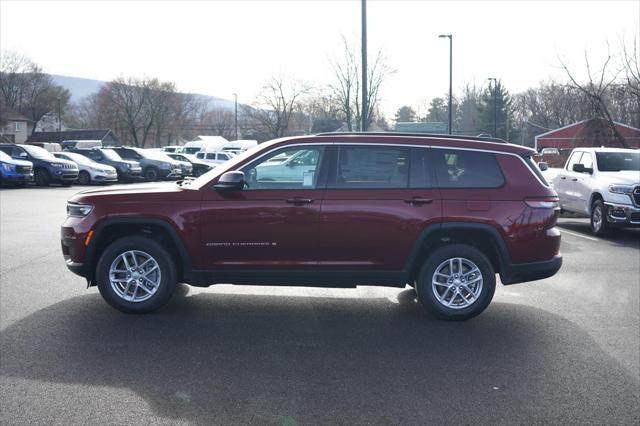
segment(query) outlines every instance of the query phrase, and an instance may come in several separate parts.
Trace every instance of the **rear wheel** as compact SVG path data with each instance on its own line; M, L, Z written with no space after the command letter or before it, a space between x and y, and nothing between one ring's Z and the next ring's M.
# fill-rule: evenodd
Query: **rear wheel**
M450 320L467 320L483 312L492 300L495 289L495 272L490 262L484 254L474 247L461 244L454 244L449 246L441 247L428 257L422 268L416 284L416 288L419 299L427 311L439 318Z
M79 174L78 179L78 183L81 185L89 185L91 182L91 178L88 172L84 171L81 171Z
M602 200L598 199L592 204L591 215L591 229L593 234L597 236L606 236L610 231L610 225L607 219L606 212L606 207Z
M34 175L35 182L37 186L48 186L50 181L50 177L48 172L46 170L42 169L36 169Z
M164 247L154 240L139 236L132 236L119 239L107 247L100 258L97 267L96 274L98 287L102 296L111 306L125 313L147 313L159 309L169 300L177 285L176 268L172 258Z

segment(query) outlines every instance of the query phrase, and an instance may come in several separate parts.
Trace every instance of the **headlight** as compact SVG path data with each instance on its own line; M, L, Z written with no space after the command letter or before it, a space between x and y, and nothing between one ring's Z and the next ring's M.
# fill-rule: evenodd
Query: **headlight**
M67 215L77 217L84 217L90 214L94 206L87 204L67 203Z
M62 167L62 164L60 163L52 163L52 166L58 168Z
M15 172L16 170L16 166L11 164L7 164L3 163L2 166L3 169L8 172Z
M160 166L161 168L166 169L170 169L172 168L171 164L166 163L162 163Z
M132 167L133 166L129 163L127 163L127 169L129 169L129 171Z
M618 185L614 184L609 186L609 192L620 194L629 194L633 192L633 186L625 185Z

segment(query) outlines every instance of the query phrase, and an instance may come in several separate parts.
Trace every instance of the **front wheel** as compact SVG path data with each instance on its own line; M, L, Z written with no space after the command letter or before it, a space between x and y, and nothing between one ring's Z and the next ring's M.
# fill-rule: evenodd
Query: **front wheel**
M159 173L157 169L154 167L149 167L144 172L145 179L152 182L157 181L159 177Z
M471 246L460 244L455 244L439 248L427 258L420 272L416 285L419 300L427 311L439 318L450 320L466 320L474 317L484 311L491 301L495 290L495 272L491 263L483 253Z
M606 208L602 200L598 199L593 204L591 214L591 221L590 219L592 233L597 236L604 236L608 234L610 230L610 226L606 216Z
M48 186L50 181L50 177L48 172L46 170L42 169L36 169L34 175L35 182L37 186Z
M117 240L107 247L101 256L97 266L96 274L98 288L103 298L113 307L125 313L147 313L159 309L169 300L177 285L176 268L172 258L164 247L154 240L140 236L131 236Z
M78 183L81 185L87 185L91 184L91 177L88 172L84 171L81 171L79 174L78 179Z

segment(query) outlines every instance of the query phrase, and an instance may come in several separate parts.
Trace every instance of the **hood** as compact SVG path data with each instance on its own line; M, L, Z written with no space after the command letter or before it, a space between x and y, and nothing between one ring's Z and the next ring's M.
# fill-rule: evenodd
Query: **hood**
M107 187L90 189L82 191L72 196L68 201L75 202L87 202L91 203L110 202L141 202L151 200L167 201L172 200L176 197L186 200L199 200L200 196L198 191L182 188L174 182L154 182L152 183L129 185L114 185Z
M609 172L599 172L599 177L602 182L608 184L622 184L627 185L640 184L640 171L628 170L623 171Z

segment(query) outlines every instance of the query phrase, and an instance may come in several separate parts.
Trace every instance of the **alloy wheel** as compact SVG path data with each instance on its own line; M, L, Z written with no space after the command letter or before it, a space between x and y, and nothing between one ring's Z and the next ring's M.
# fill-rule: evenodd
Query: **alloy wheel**
M471 261L465 258L451 258L442 262L436 269L432 277L432 290L435 297L438 302L445 307L453 309L461 309L469 307L476 302L482 293L483 283L483 277L481 272L477 265Z
M158 263L152 256L145 252L137 250L131 250L120 254L115 258L111 264L109 271L109 278L110 284L113 290L119 297L128 302L138 303L147 300L153 296L159 288L161 281L161 271Z

